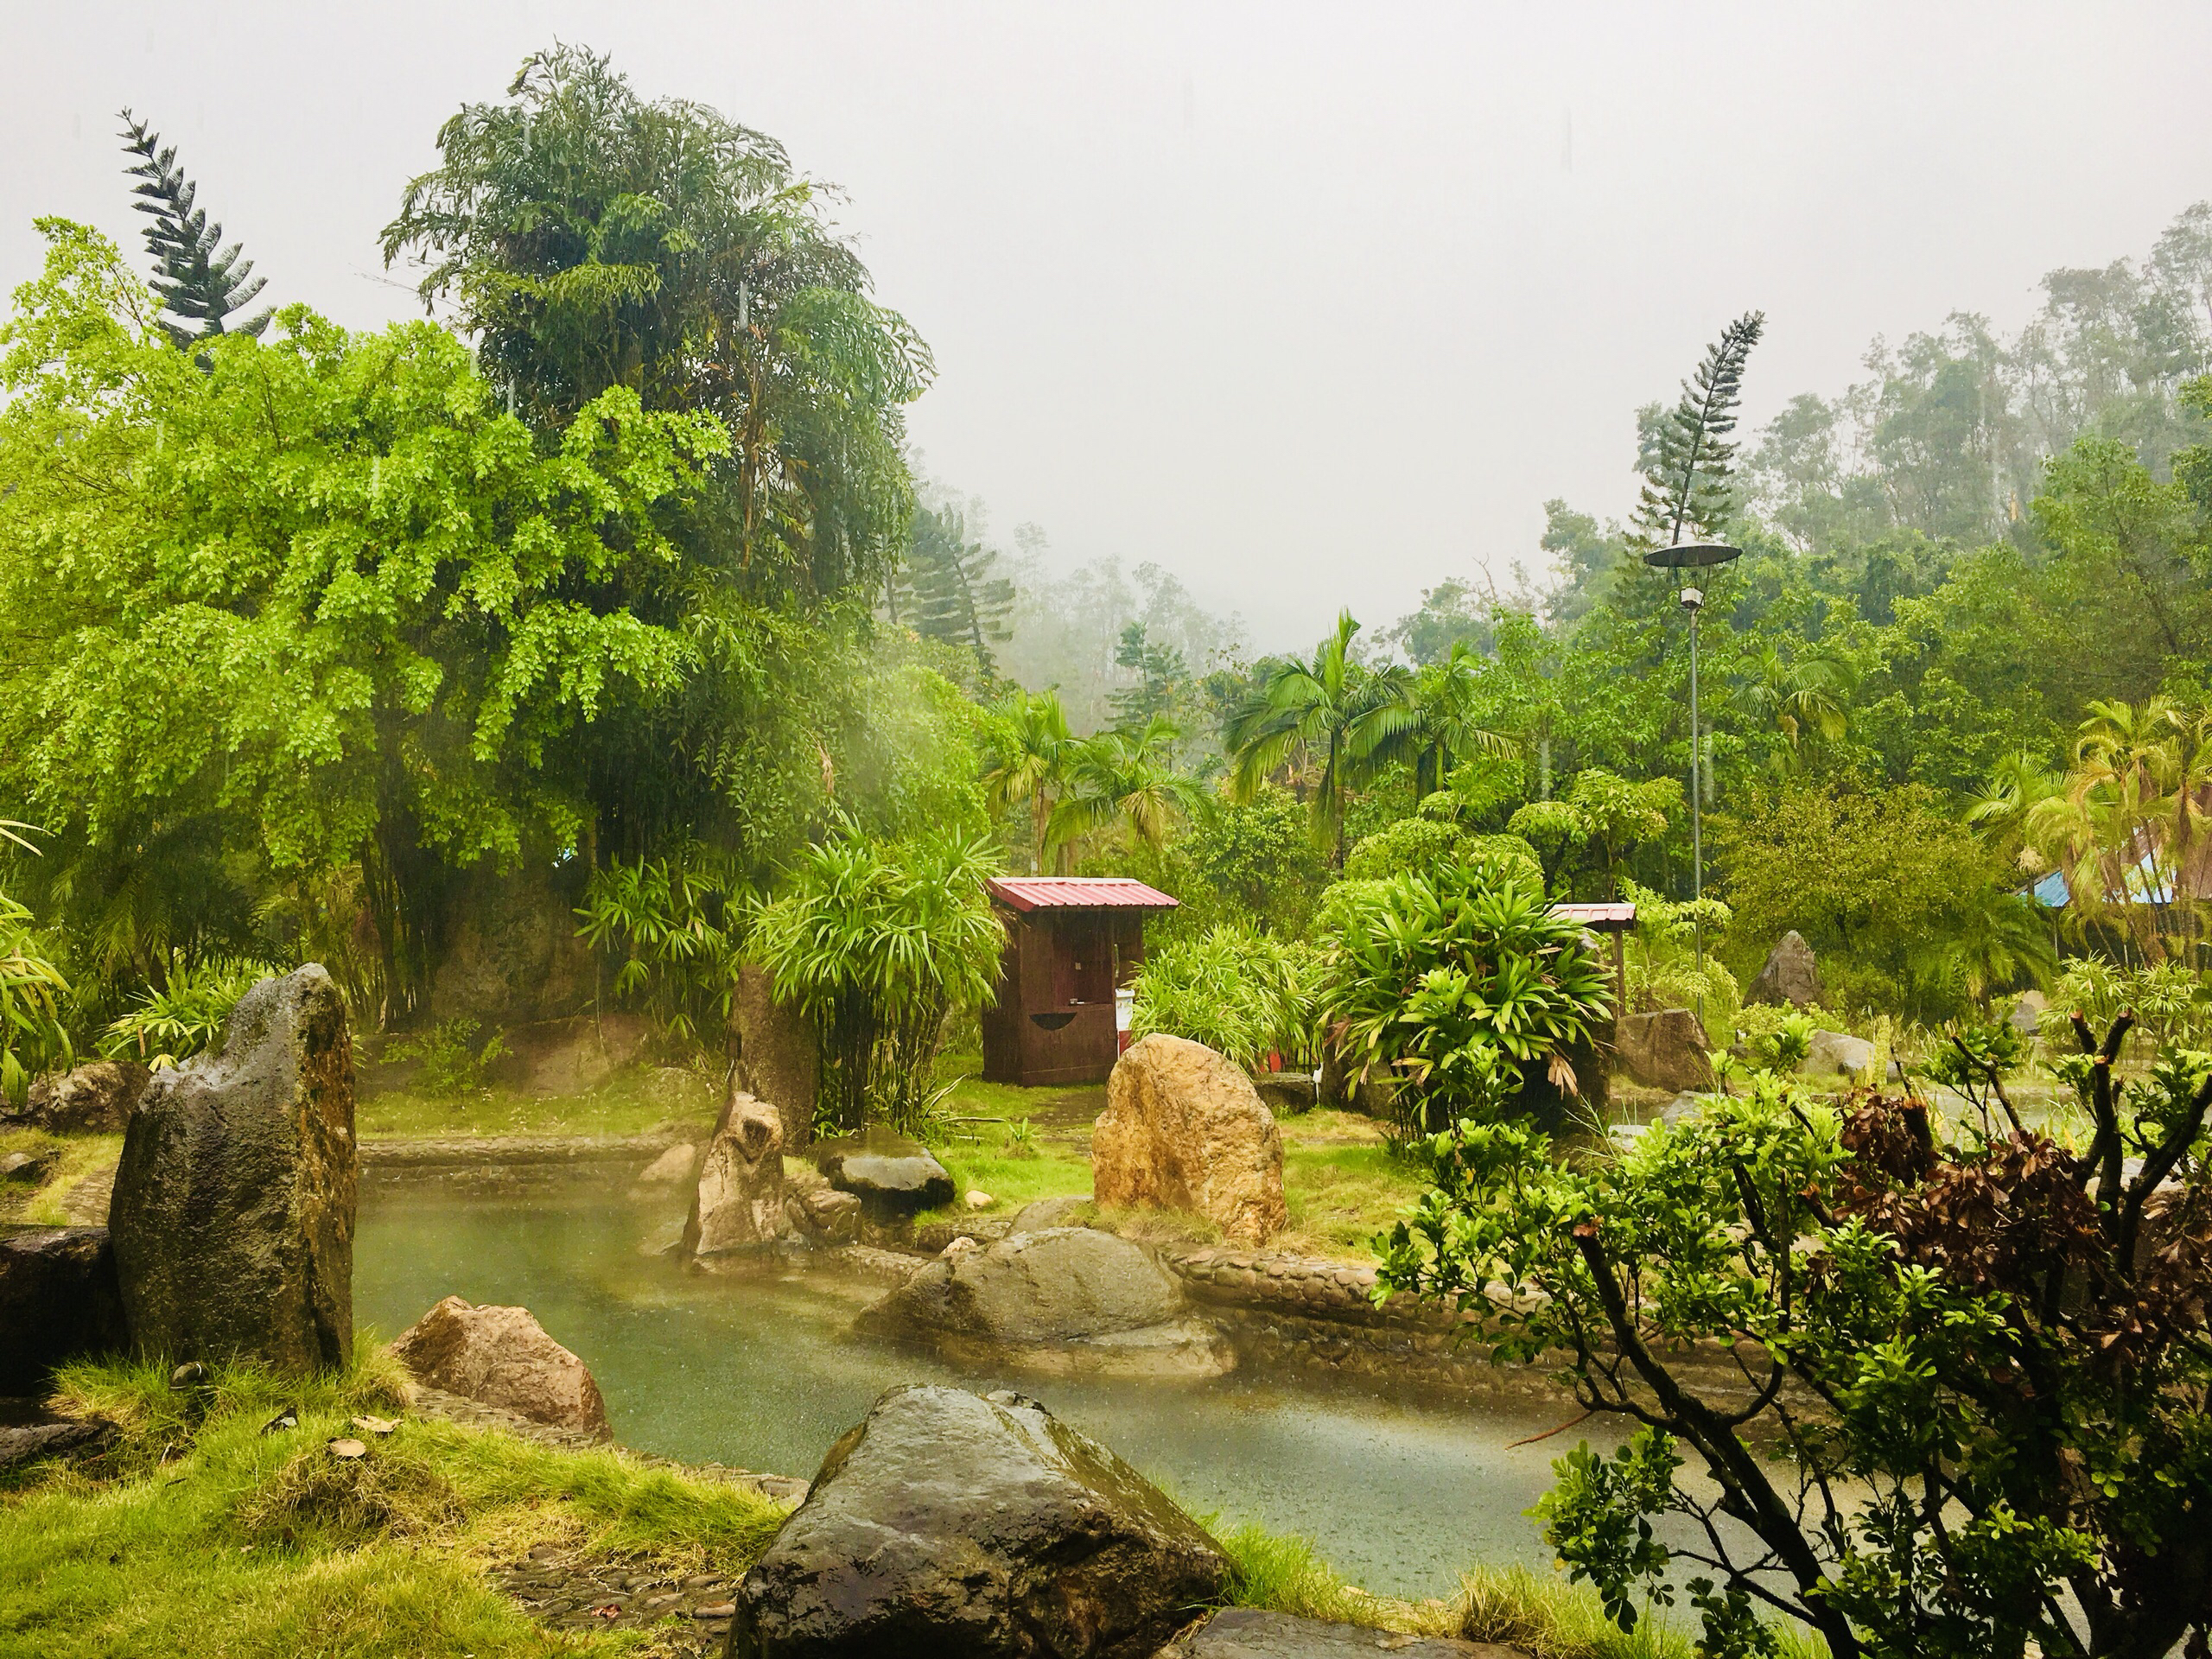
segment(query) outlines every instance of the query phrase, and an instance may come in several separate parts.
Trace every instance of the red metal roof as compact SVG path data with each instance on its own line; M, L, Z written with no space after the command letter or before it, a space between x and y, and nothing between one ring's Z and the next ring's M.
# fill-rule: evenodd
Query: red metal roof
M1143 908L1175 907L1179 901L1135 880L1122 878L1034 876L994 878L986 884L993 898L1021 913L1040 908Z
M1598 931L1612 932L1624 931L1635 925L1636 906L1629 902L1606 902L1603 903L1563 903L1552 906L1555 913Z

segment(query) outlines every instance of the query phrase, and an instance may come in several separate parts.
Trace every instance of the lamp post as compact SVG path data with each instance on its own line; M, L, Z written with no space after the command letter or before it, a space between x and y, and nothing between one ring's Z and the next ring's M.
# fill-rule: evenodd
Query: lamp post
M1693 834L1693 899L1702 899L1701 815L1702 754L1699 714L1698 618L1705 599L1701 589L1687 584L1680 590L1680 604L1689 618L1689 690L1690 749L1689 786ZM1645 564L1656 569L1688 570L1719 567L1740 557L1741 549L1717 543L1679 543L1644 554ZM1701 918L1694 924L1695 958L1698 971L1703 972Z

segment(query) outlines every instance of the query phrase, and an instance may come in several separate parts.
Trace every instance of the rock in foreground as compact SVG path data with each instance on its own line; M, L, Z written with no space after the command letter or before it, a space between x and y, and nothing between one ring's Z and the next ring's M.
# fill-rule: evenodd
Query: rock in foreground
M1281 1138L1272 1115L1242 1069L1205 1045L1157 1033L1134 1044L1118 1060L1109 1077L1108 1106L1095 1123L1092 1142L1094 1192L1101 1205L1162 1208L1197 1212L1214 1222L1230 1241L1256 1245L1286 1224Z
M431 1387L518 1414L536 1421L610 1439L603 1398L588 1368L577 1356L552 1339L527 1309L517 1306L474 1306L455 1295L443 1299L392 1344L395 1355L419 1381Z
M778 1109L747 1093L735 1090L726 1103L708 1146L682 1243L684 1255L710 1255L768 1245L791 1227L785 1214L784 1127Z
M1234 1347L1209 1324L1189 1318L1179 1284L1137 1244L1103 1232L1081 1227L1014 1234L987 1247L955 1250L931 1262L861 1314L861 1327L875 1333L925 1339L957 1357L1052 1374L1201 1377L1221 1376L1235 1366Z
M1229 1565L1214 1541L1159 1491L1110 1452L1022 1397L931 1386L893 1388L830 1450L805 1499L741 1585L728 1652L735 1659L1148 1659L1225 1582Z
M953 1204L958 1192L950 1174L925 1147L907 1138L879 1129L818 1145L814 1154L817 1167L833 1188L858 1197L868 1218L879 1224L899 1222L925 1211Z
M1698 1018L1688 1009L1679 1008L1621 1016L1617 1021L1614 1044L1616 1062L1634 1081L1645 1086L1678 1092L1711 1090L1714 1083L1709 1042Z
M103 1060L79 1065L66 1072L45 1075L32 1082L22 1116L34 1125L56 1132L114 1133L125 1128L130 1112L148 1084L150 1074L145 1066L134 1061Z
M121 1292L133 1342L143 1351L177 1361L252 1357L291 1372L338 1366L350 1358L353 1341L352 1278L358 1173L351 1047L344 1001L324 969L314 963L252 987L232 1012L220 1048L154 1077L129 1121L109 1215Z
M1414 1637L1360 1626L1326 1623L1249 1608L1229 1608L1213 1616L1201 1630L1160 1650L1158 1659L1352 1659L1356 1656L1389 1652L1399 1659L1526 1659L1518 1649L1450 1638Z
M0 1235L0 1396L43 1394L54 1366L66 1360L122 1349L127 1338L109 1232L103 1227L30 1228Z

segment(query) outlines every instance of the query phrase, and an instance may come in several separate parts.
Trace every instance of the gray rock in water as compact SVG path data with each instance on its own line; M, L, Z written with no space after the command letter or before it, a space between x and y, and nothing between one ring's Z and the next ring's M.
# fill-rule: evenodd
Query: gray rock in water
M1676 1095L1660 1113L1659 1121L1663 1126L1672 1127L1697 1116L1703 1110L1704 1102L1699 1095L1689 1091L1683 1091Z
M873 1129L866 1134L819 1144L813 1154L817 1166L833 1188L857 1196L868 1218L880 1223L892 1222L953 1203L957 1194L951 1175L924 1145L902 1136Z
M1823 995L1815 953L1802 937L1792 929L1774 946L1745 995L1745 1002L1803 1007L1821 1002Z
M43 1394L54 1366L69 1359L123 1349L128 1341L108 1229L98 1227L36 1228L0 1234L0 1396Z
M2036 1033L2049 1008L2048 998L2039 990L2031 989L2021 994L2016 1001L2008 1019L2013 1028L2024 1035L2031 1036Z
M113 1133L124 1128L150 1076L146 1067L134 1061L101 1060L76 1067L67 1072L43 1075L32 1082L21 1118L39 1127L61 1132Z
M1160 1650L1157 1659L1346 1659L1387 1651L1399 1659L1526 1659L1519 1649L1447 1638L1414 1638L1359 1626L1317 1621L1277 1612L1241 1607L1225 1609L1213 1616L1199 1631Z
M220 1049L156 1076L128 1123L110 1215L120 1288L133 1342L141 1351L180 1361L245 1357L292 1372L341 1365L350 1357L353 1339L352 1276L358 1173L351 1046L343 998L322 967L312 964L251 988L230 1015Z
M1090 1198L1082 1195L1063 1195L1034 1200L1018 1211L1008 1231L1012 1233L1036 1232L1049 1229L1082 1224L1078 1218L1084 1212L1095 1207Z
M860 1329L880 1334L923 1338L955 1355L1053 1374L1087 1372L1144 1376L1214 1376L1234 1368L1234 1348L1205 1322L1188 1318L1181 1286L1139 1245L1102 1231L1081 1227L1014 1234L995 1243L949 1254L929 1264L861 1315Z
M1616 1062L1637 1084L1678 1091L1711 1089L1714 1082L1708 1039L1697 1017L1688 1009L1675 1008L1644 1014L1623 1015L1617 1020L1614 1045Z
M740 1586L728 1650L733 1659L918 1659L921 1656L1004 1656L1006 1659L1148 1659L1203 1603L1219 1596L1230 1568L1217 1543L1158 1490L1108 1451L1025 1397L931 1386L893 1388L830 1451L804 1500Z
M795 1153L810 1143L818 1094L818 1047L812 1023L795 1007L775 1001L768 975L749 963L741 967L732 992L731 1020L740 1039L739 1074L748 1092L776 1107L783 1121L785 1149Z

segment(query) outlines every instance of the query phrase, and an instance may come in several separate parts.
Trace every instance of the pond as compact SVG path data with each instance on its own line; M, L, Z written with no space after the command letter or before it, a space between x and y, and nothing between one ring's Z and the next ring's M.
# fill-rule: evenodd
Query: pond
M1548 1558L1524 1511L1551 1483L1549 1463L1586 1429L1523 1447L1507 1443L1553 1427L1574 1414L1571 1403L1500 1398L1495 1404L1437 1406L1387 1401L1323 1385L1239 1374L1214 1383L1077 1382L965 1370L849 1333L851 1319L882 1287L824 1274L702 1274L639 1248L680 1217L683 1198L632 1198L620 1189L582 1185L526 1196L459 1195L426 1186L364 1191L356 1255L356 1318L390 1338L443 1296L528 1306L556 1338L582 1356L601 1385L618 1440L645 1452L804 1477L885 1388L906 1381L1020 1389L1104 1443L1196 1510L1310 1537L1338 1571L1375 1592L1413 1598L1449 1595L1471 1562L1545 1564Z

